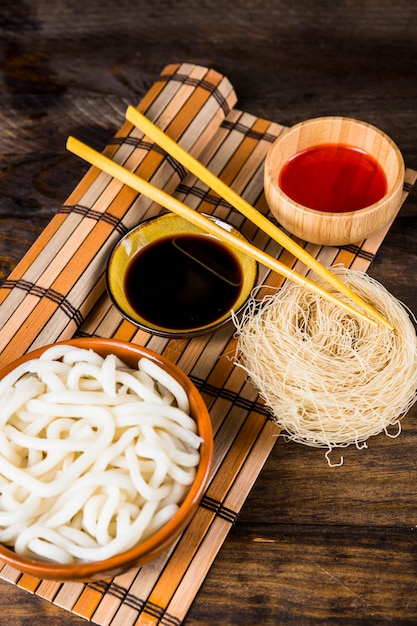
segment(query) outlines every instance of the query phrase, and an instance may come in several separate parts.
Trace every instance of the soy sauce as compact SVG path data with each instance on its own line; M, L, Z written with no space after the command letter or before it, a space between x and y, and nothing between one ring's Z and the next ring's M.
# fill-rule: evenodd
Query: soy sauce
M386 176L382 168L370 154L351 146L336 144L325 144L307 149L297 154L286 163L279 178L279 184L282 190L292 199L302 205L317 210L331 212L348 212L360 209L375 203L385 195L387 188Z
M240 294L243 276L240 262L234 253L217 240L209 236L196 234L179 234L160 239L144 247L132 258L126 272L124 288L127 299L137 314L149 323L167 329L182 331L202 327L217 321L232 309Z

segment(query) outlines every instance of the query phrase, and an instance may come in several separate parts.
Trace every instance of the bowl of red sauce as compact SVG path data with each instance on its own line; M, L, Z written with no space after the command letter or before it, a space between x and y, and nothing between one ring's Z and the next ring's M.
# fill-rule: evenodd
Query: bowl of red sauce
M316 244L340 246L359 242L388 225L394 218L400 205L403 188L405 169L403 157L399 149L389 136L379 129L367 123L349 118L331 116L315 118L299 123L282 132L272 145L267 155L265 163L264 184L266 199L271 212L284 229L303 240Z

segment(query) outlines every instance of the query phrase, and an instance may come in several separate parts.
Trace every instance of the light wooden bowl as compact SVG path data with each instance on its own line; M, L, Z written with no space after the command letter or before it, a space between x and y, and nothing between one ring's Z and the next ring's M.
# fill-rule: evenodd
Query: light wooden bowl
M380 130L364 122L344 117L321 117L302 122L283 132L272 145L266 157L264 177L264 184L266 199L271 212L282 227L292 234L304 240L315 244L340 246L359 242L385 226L394 218L400 204L403 187L405 168L401 152L392 140ZM346 212L330 212L311 209L292 200L279 186L280 173L284 165L297 154L311 147L330 143L355 147L364 151L376 159L385 173L387 181L387 192L379 201L364 208Z

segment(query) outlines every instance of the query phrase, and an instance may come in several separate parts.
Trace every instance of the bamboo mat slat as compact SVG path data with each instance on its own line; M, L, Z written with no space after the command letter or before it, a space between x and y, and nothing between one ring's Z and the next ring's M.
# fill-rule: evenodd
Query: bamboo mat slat
M210 411L215 439L214 462L209 484L197 513L175 545L153 562L109 580L86 583L55 583L20 574L0 561L0 578L101 626L180 625L280 434L243 370L233 364L236 347L233 324L226 326L213 334L195 338L169 340L138 329L123 319L112 305L105 291L104 274L107 257L115 242L128 230L144 219L158 214L161 208L92 167L70 195L60 211L0 288L0 366L36 346L76 336L94 336L114 337L143 345L167 357L189 375L201 392ZM263 190L263 163L270 145L283 129L280 124L259 118L235 108L236 95L228 79L211 69L191 64L167 66L137 107L264 214L268 213ZM237 227L256 245L304 275L308 269L263 233L129 124L125 123L102 151L195 209L224 218ZM358 244L339 248L322 247L300 242L325 265L340 264L366 272L389 229L389 225L378 233ZM283 277L259 267L260 296L282 285ZM407 169L403 203L417 178L417 172Z

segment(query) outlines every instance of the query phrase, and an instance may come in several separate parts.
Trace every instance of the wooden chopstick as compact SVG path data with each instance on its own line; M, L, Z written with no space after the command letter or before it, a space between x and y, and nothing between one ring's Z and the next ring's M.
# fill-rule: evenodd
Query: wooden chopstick
M136 109L130 105L126 111L126 119L133 124L202 181L215 191L231 205L292 254L356 304L360 308L391 330L395 330L392 324L388 321L368 303L364 300L334 274L326 268L288 235L276 226L266 217L258 211L208 169L173 140L163 131Z
M264 252L244 239L237 237L200 213L194 210L119 164L73 137L67 137L67 149L87 162L151 199L153 201L197 226L206 232L213 235L232 247L241 251L267 267L294 282L307 288L348 311L351 315L355 315L376 326L376 321L366 315L361 311L353 307L347 302L341 300L321 287Z

